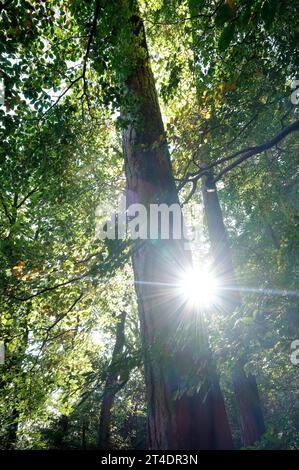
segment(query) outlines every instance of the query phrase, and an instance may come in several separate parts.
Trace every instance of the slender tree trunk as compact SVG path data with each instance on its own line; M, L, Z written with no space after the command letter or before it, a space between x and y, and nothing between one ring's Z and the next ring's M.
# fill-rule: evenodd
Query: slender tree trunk
M58 424L58 429L54 438L53 444L55 449L65 449L67 446L67 440L69 429L69 417L66 415L62 414L59 419Z
M266 431L259 395L256 380L252 374L246 375L242 365L238 364L233 370L232 376L235 395L238 409L238 413L241 432L242 440L244 446L250 446L260 439L262 435Z
M7 438L7 442L6 447L9 451L15 448L17 440L17 436L19 420L19 411L15 408L14 408L10 416L10 421L8 429Z
M202 194L205 214L213 261L213 272L217 278L220 289L219 300L222 309L228 313L232 313L237 306L241 305L241 299L235 272L232 260L231 252L225 227L221 207L219 201L217 189L213 179L213 174L211 170L203 176ZM259 423L263 423L263 417L262 410L259 404L258 391L256 385L256 400L254 404L251 399L251 381L255 380L253 375L249 380L239 362L233 371L233 376L238 377L242 376L242 386L238 386L239 381L235 379L234 384L235 394L243 442L248 442L247 436L251 435L252 423L257 415ZM199 6L195 3L189 0L190 17L196 18ZM193 49L194 53L194 71L196 76L198 66L200 68L200 59L197 54L195 45ZM264 431L265 425L256 423L256 427L261 432L254 435L259 438ZM194 27L193 30L193 44L197 45L197 40ZM200 165L205 169L205 162ZM195 84L198 94L197 82ZM247 380L247 388L245 385Z
M101 408L100 415L100 419L98 433L98 447L101 449L107 449L111 447L111 413L116 393L120 388L119 376L121 375L120 365L119 363L123 350L125 342L125 323L126 313L124 312L120 315L120 319L117 326L116 335L116 339L111 362L108 372L105 384Z
M13 400L15 401L15 405L12 410L8 420L9 422L7 434L6 439L6 448L10 450L16 448L20 414L18 407L17 394L18 391L14 384L15 389L14 394ZM20 356L18 356L17 355L11 360L10 367L14 367L15 374L20 374L25 381L25 373L22 369L22 358L20 361L20 357L25 355L28 341L29 332L27 328L25 334L23 338L23 342L20 342ZM7 386L6 381L2 382L2 387ZM27 310L28 314L30 308L28 305Z
M87 424L85 418L83 417L81 432L81 446L83 450L86 450L87 447L86 438Z
M241 302L235 272L232 261L230 248L224 224L216 186L213 181L213 175L209 173L204 176L202 191L206 219L215 271L221 288L222 288L222 294L220 299L221 305L227 312L232 312ZM258 440L265 431L265 425L255 377L251 374L247 376L244 371L243 364L240 360L233 369L232 374L233 384L239 419L242 441L244 446L251 445Z
M236 276L232 261L231 252L221 210L216 186L213 180L213 176L212 172L208 172L203 178L202 193L204 206L204 210L207 226L210 243L213 262L213 272L217 278L221 294L220 302L223 309L224 307L228 312L232 312L237 306L241 304L241 300L236 279Z
M212 363L199 314L181 301L175 286L183 273L191 267L191 259L185 249L184 240L162 240L160 236L157 240L143 240L133 258L133 264L138 305L145 359L145 371L148 407L148 428L149 448L154 449L218 449L232 448L232 441L223 399ZM128 91L137 104L137 116L131 116L130 124L123 130L123 143L128 196L128 205L135 203L143 204L148 210L150 204L178 204L178 198L171 167L170 158L147 50L143 26L139 16L135 15L130 19L136 43L136 52L126 84Z

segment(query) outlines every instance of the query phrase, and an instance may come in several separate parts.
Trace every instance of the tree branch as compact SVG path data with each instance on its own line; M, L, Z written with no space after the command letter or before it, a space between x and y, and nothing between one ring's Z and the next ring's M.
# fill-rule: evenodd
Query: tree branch
M96 30L97 21L100 9L100 0L97 0L96 3L94 16L90 32L88 36L88 41L85 55L84 57L82 73L78 77L71 81L67 87L61 94L55 102L44 112L42 116L45 116L51 109L57 105L60 101L73 86L75 84L82 79L83 81L83 95L87 96L87 88L86 75L87 63L91 48L92 41L95 34Z
M17 204L16 209L19 209L26 201L30 196L38 190L38 187L35 188L28 193L21 201L21 202Z
M11 215L10 215L7 207L3 197L1 193L0 195L1 203L4 210L6 216L10 223L10 224L12 223L12 219Z
M198 181L201 177L205 175L207 171L220 164L228 161L240 155L242 156L219 172L213 180L215 183L221 179L224 175L244 161L245 161L251 157L271 148L275 146L288 135L293 132L299 130L299 120L298 120L288 126L284 129L271 140L263 144L253 147L249 147L236 152L233 154L222 158L217 160L209 165L207 165L198 172L193 178L181 180L178 190L182 189L186 183L192 182L192 187L184 202L183 201L182 206L186 204L191 198L194 194L196 190Z
M216 8L209 14L200 13L195 15L189 16L179 20L167 22L155 22L145 17L144 20L149 22L154 25L160 25L164 26L180 24L190 20L201 18L209 19L210 20L216 14L220 7L224 2L224 0L220 0L220 1Z
M238 155L243 154L242 156L229 165L219 172L217 176L214 179L215 184L218 180L232 169L239 165L239 164L253 156L258 154L275 146L288 135L293 132L299 130L299 120L295 121L295 122L288 126L278 134L272 139L265 143L239 152ZM236 155L227 157L224 161L228 161L236 156Z
M86 73L87 63L90 52L93 39L96 32L97 22L98 17L100 9L100 0L96 0L96 2L94 16L92 24L89 35L88 40L86 51L83 64L82 74L83 82L84 93L85 95L87 90L87 86L86 77L85 79Z
M14 300L21 301L27 301L44 293L47 292L55 290L58 288L68 285L84 278L89 274L87 273L84 274L76 277L64 282L56 284L56 285L42 289L34 294L32 294L26 297L20 297L12 296L9 298L13 298Z
M68 87L67 87L53 104L43 113L42 117L44 117L51 109L57 105L62 98L73 86L76 83L83 78L82 73L81 75L72 81L71 82Z
M241 155L239 158L219 172L214 179L215 183L221 179L224 175L244 161L245 161L251 157L256 155L275 146L286 137L291 133L299 130L299 120L298 120L286 127L278 134L271 140L259 145L252 147L248 147L244 149L239 150L228 156L219 159L204 167L198 172L193 174L192 178L184 178L179 186L179 191L187 183L191 182L191 183L195 182L197 185L197 182L201 177L205 175L207 171L221 164L229 161ZM190 197L188 195L187 199L188 201L195 191L194 185L192 187L192 193Z

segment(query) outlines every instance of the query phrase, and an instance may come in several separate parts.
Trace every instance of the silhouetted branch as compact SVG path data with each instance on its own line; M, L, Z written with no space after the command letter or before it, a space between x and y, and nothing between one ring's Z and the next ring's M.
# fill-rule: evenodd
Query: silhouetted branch
M228 165L216 175L214 179L214 183L220 180L224 175L237 166L248 159L269 149L275 146L286 137L291 133L299 130L299 119L285 128L272 139L262 144L256 146L248 147L244 149L239 150L228 156L219 159L212 163L201 168L199 172L195 173L192 178L186 178L182 179L178 189L180 189L186 184L190 182L192 183L192 188L184 203L188 202L194 193L195 192L197 183L200 178L205 175L207 171L221 164L229 161L234 159L240 155L242 155L232 163Z

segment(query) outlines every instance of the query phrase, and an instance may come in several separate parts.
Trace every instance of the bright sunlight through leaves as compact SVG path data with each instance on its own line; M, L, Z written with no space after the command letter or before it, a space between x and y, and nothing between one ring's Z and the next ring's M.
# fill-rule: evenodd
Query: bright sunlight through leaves
M206 306L210 306L215 302L217 289L217 284L216 279L209 269L205 268L200 269L193 269L186 272L182 278L180 285L180 292L186 299L194 304L198 304Z

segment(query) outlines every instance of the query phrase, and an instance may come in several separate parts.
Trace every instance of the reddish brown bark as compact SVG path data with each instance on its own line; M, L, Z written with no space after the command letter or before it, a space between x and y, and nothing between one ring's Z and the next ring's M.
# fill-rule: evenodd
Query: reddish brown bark
M203 199L209 237L211 245L211 251L214 262L214 268L215 272L218 277L219 285L223 290L219 300L223 309L227 312L233 312L236 307L241 304L241 300L236 280L236 276L232 261L231 252L224 224L216 186L214 182L212 172L205 174L202 190ZM240 361L233 369L232 373L234 390L238 413L242 440L244 446L251 445L258 440L265 431L265 426L256 380L253 375L246 376Z
M232 448L232 441L222 396L207 348L202 325L197 328L198 314L182 303L175 287L182 272L191 266L191 259L185 249L183 240L158 240L144 240L133 256L133 264L145 360L145 372L148 406L148 425L149 447L153 449L211 449ZM128 91L138 104L136 116L131 116L131 123L123 130L123 141L128 197L128 204L141 203L148 208L150 203L179 203L173 176L165 134L145 41L143 26L139 17L135 15L130 19L136 42L136 54L126 84ZM143 53L138 56L137 52L141 47Z

